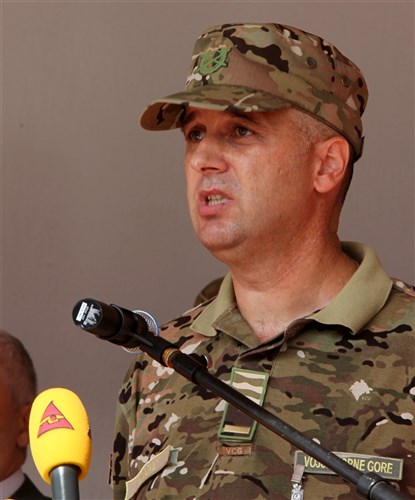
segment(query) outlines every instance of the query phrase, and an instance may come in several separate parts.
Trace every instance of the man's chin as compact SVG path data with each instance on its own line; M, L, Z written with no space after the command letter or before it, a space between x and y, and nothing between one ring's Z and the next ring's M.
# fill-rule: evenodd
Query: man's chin
M233 237L229 235L221 235L203 234L198 236L199 240L204 247L218 259L226 261L226 256L228 252L234 252L238 245L238 241Z

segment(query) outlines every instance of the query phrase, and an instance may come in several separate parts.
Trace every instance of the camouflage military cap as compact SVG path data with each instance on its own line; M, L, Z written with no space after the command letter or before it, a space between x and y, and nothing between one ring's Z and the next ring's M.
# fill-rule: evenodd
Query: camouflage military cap
M147 130L165 130L180 127L183 113L187 106L219 110L232 108L247 111L268 111L290 106L297 107L325 123L347 138L353 148L356 160L362 155L363 133L361 118L368 99L368 91L363 75L357 66L347 58L332 44L317 36L293 27L279 24L253 24L226 24L211 27L197 39L185 90L153 102L142 114L141 125Z

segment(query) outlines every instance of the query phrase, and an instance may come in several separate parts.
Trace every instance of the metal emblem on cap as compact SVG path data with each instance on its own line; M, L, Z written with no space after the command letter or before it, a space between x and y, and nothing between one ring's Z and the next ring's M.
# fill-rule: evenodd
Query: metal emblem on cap
M228 55L231 49L225 46L218 47L209 49L201 55L199 66L199 73L203 76L215 73L219 69L228 65L227 60Z

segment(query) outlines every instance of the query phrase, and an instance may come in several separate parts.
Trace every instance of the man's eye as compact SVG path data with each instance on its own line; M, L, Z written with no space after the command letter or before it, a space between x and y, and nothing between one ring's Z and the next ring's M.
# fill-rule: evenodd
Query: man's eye
M243 137L247 136L252 135L253 132L249 129L243 126L237 126L235 129L235 134L239 137Z
M198 142L202 140L204 135L202 130L198 129L191 129L186 136L186 139L192 142Z

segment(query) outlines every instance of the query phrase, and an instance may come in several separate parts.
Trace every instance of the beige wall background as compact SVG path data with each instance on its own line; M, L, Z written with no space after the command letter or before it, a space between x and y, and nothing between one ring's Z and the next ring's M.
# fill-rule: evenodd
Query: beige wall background
M113 418L118 389L132 356L110 344L100 341L76 328L71 321L71 309L79 299L90 296L128 308L147 310L162 322L189 308L200 288L225 270L196 242L187 216L182 169L183 142L179 132L148 133L137 127L137 116L152 99L183 89L195 37L206 27L221 22L268 21L295 25L326 37L363 68L371 92L365 117L366 145L363 158L359 161L341 226L341 238L373 244L390 274L410 282L414 281L414 3L410 1L330 1L326 2L304 1L233 2L185 1L107 1L1 1L1 326L21 338L32 355L38 371L40 389L65 386L79 394L90 416L94 449L90 473L80 485L82 499L106 499L112 497L107 482L107 463L112 444ZM50 489L39 477L29 457L26 469L44 492Z

